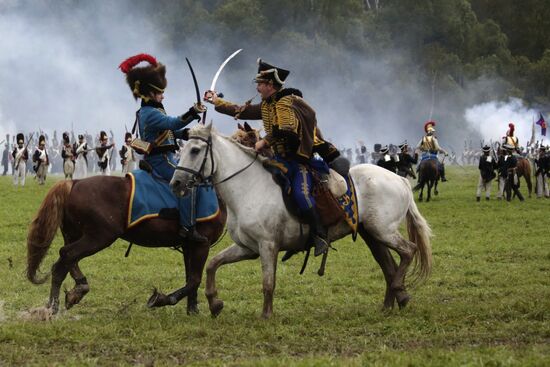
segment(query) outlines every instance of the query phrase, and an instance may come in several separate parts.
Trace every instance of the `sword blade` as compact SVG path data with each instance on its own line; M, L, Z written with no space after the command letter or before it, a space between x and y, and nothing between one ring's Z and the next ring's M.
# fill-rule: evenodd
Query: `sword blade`
M186 61L191 72L195 88L196 94L197 104L200 105L201 103L199 89L197 80L192 66L188 58L186 56Z
M210 88L211 91L214 91L215 89L216 84L219 77L219 76L227 63L239 53L243 50L242 49L238 49L238 50L232 53L221 65L217 71L212 81Z

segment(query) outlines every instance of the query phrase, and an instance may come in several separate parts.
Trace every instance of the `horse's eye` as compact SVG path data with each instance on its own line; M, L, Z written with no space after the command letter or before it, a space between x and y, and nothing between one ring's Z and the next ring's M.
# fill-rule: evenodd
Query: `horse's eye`
M200 152L200 148L195 147L191 149L191 154L196 155Z

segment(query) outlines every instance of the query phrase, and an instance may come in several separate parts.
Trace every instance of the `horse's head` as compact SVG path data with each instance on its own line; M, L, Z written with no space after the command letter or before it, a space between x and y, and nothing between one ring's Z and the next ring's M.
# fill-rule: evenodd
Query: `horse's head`
M238 123L238 128L236 132L231 136L234 140L243 145L251 148L255 146L256 142L260 140L260 135L258 130L253 128L245 121L244 126Z
M214 165L212 151L212 124L207 125L198 125L190 129L188 141L181 150L178 165L170 183L170 187L176 196L184 196L191 187L204 182L210 180L214 172Z

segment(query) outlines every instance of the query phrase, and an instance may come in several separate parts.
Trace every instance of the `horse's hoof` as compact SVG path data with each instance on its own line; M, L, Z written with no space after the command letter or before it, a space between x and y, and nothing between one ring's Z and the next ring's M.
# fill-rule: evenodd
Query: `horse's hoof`
M78 304L80 300L73 290L70 291L65 293L65 307L67 310L71 309L74 305Z
M147 307L151 308L158 307L162 307L167 305L170 304L169 299L169 297L162 293L158 292L156 288L153 290L153 294L152 294L147 302Z
M392 300L386 301L385 300L382 307L382 311L390 311L394 308L394 304L395 302L393 298Z
M187 307L187 315L198 315L199 313L199 309L197 304L190 306Z
M212 317L216 317L220 314L223 309L224 305L223 301L219 300L213 300L210 305L210 310Z
M402 292L402 294L397 295L397 302L400 309L404 309L407 305L409 302L411 298L409 294L405 292Z

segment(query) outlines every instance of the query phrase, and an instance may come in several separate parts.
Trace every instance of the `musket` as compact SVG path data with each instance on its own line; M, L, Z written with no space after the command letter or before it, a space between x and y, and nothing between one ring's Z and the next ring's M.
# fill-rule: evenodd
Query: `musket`
M454 162L455 163L461 168L465 171L466 171L465 167L456 160L456 156ZM449 145L449 148L450 146L452 152L455 152L455 148L454 150L453 146ZM443 161L444 163L445 158L444 156Z
M19 165L22 155L21 155L18 159L14 168L14 170L17 170L19 166ZM26 150L27 149L29 144L31 141L31 139L34 134L35 133L32 133L29 138L27 144L25 146L24 150Z
M186 61L191 72L195 88L197 102L197 106L202 106L198 84L194 71L190 62L188 58L186 56ZM198 121L204 123L205 125L206 109L203 114L203 117L201 121Z

